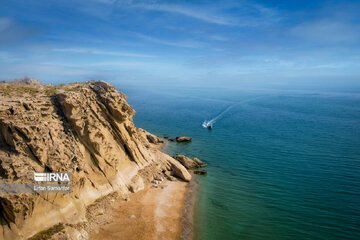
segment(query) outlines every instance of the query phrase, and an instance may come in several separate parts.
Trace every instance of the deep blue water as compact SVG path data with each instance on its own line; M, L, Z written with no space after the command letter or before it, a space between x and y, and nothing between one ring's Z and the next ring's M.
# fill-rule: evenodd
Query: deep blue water
M170 143L167 149L171 154L180 153L193 157L197 157L209 164L207 176L195 178L199 182L194 221L195 239L325 239L360 239L360 95L355 93L298 92L269 90L270 91L211 89L160 89L155 91L135 89L119 89L128 95L128 101L138 113L134 116L135 124L160 136L172 136L187 135L193 137L193 142L188 144ZM213 130L208 130L201 127L202 122L221 114L225 109L229 109L215 122Z

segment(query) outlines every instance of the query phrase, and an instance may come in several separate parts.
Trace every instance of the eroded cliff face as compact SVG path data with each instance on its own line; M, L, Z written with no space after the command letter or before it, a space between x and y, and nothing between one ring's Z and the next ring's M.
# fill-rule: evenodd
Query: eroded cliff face
M126 193L140 191L144 186L144 182L148 182L159 176L169 177L173 175L186 181L190 180L191 176L185 168L177 161L156 148L156 137L145 131L134 126L132 118L135 112L126 101L126 96L107 83L100 81L57 86L31 85L20 83L0 83L0 183L34 183L33 172L72 172L72 193L44 193L0 194L0 239L25 239L32 236L38 232L60 223L73 224L86 221L86 208L97 199L113 192Z

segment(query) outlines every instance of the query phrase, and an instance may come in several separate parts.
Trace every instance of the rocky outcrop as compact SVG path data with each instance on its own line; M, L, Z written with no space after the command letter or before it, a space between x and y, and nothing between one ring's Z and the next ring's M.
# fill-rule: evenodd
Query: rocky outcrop
M179 136L181 137L176 137L176 141L179 142L191 142L192 140L192 138L191 137L183 136Z
M184 166L173 158L162 152L155 146L161 143L161 139L143 130L135 127L132 118L135 112L126 101L126 96L107 83L100 81L53 86L39 84L31 80L23 82L0 84L0 183L34 183L33 172L72 172L72 193L42 194L29 193L19 194L0 194L0 239L26 239L42 231L61 224L76 224L87 221L86 214L87 207L99 198L114 192L125 194L138 191L144 188L144 184L159 176L170 177L175 176L185 181L190 181L191 176ZM74 230L66 226L68 234L86 236L81 229Z
M198 168L205 167L208 165L197 158L192 159L187 157L183 155L177 155L176 158L180 163L188 169L194 169Z
M193 157L193 161L198 165L198 168L202 167L206 167L207 165L207 163L206 163L195 157L194 159Z
M149 142L153 144L160 144L165 142L158 137L152 134L146 134L146 137Z
M39 87L43 86L42 85L37 79L27 77L23 77L25 78L15 79L13 82L13 83L17 84L21 84L34 85L32 86L37 85Z
M174 159L171 157L167 155L166 156L164 155L163 157L167 158L167 159L170 164L175 176L176 176L186 181L190 181L191 180L191 176L189 172L185 169L183 165L182 165Z

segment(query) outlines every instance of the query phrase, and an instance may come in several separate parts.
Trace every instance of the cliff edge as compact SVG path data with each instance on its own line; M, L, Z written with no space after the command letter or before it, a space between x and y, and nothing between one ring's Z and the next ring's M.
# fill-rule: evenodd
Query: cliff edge
M86 221L86 209L98 199L115 192L125 194L142 190L145 183L164 176L172 180L174 176L187 182L192 178L184 166L172 157L158 150L156 137L142 129L135 127L132 118L135 112L126 101L126 96L107 83L98 80L90 82L55 86L49 85L33 84L26 82L0 83L0 184L34 183L34 172L70 172L72 176L71 185L72 189L71 193L32 193L10 194L0 193L0 239L26 239L57 224L77 224Z

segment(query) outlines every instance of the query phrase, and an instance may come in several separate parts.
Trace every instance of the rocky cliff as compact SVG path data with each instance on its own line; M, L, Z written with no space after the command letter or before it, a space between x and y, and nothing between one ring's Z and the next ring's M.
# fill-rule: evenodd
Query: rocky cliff
M135 127L132 118L135 112L126 101L126 96L107 83L100 81L53 86L20 82L0 83L0 183L34 183L33 172L72 172L72 193L31 193L9 194L0 193L0 239L26 239L41 231L60 223L71 224L86 222L86 210L94 201L113 192L126 193L140 191L144 186L144 182L149 182L160 176L174 179L172 175L187 182L192 178L184 166L175 159L160 151L156 146L159 142L156 137L144 130Z

